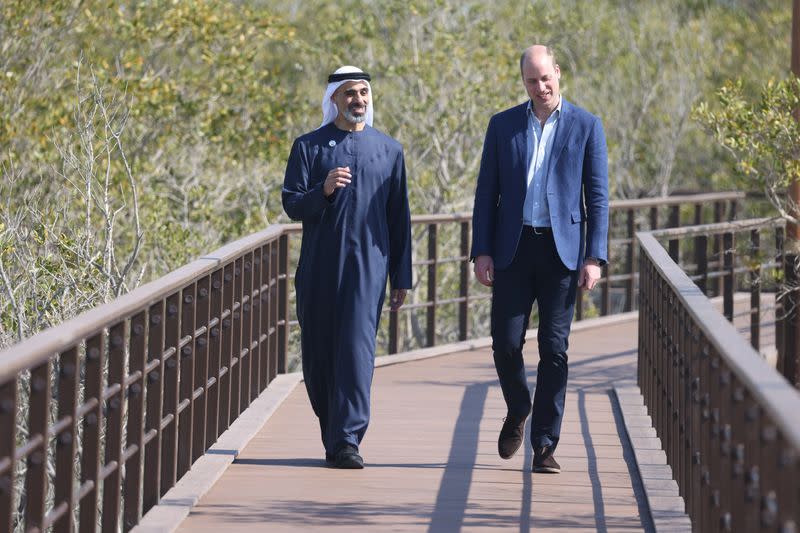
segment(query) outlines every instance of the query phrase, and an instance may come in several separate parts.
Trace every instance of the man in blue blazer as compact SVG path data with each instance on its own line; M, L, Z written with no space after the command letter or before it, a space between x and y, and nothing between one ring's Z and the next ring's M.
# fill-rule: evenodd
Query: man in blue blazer
M475 274L480 283L492 287L491 329L495 365L508 411L498 441L499 455L506 460L514 455L523 442L525 420L533 408L530 437L534 453L533 472L560 473L560 466L552 455L558 443L564 408L568 372L567 361L568 339L578 285L591 290L600 278L602 265L607 261L608 202L607 147L601 119L561 98L559 87L560 69L550 48L537 44L525 50L520 58L521 76L530 100L492 116L486 134L474 202L472 252ZM527 382L522 350L533 302L537 301L539 314L538 336L539 360L533 404Z

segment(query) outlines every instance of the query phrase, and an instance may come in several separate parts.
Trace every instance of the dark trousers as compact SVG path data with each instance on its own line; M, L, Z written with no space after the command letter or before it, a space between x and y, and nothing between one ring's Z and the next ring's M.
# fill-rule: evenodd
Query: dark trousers
M551 231L538 234L531 228L525 225L515 257L507 269L495 271L491 315L491 329L495 364L509 416L525 417L531 410L531 399L526 376L522 349L533 303L537 301L539 314L538 339L539 359L531 422L531 442L534 447L551 446L555 448L558 442L563 415L568 373L567 357L568 339L575 303L578 272L567 269L559 258Z

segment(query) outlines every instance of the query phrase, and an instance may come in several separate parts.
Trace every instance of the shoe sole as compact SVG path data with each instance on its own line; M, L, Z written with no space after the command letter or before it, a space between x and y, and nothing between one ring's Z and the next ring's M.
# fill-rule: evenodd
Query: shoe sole
M347 463L334 463L329 465L329 467L339 469L363 469L365 465L358 463L353 463L349 462Z
M353 458L346 458L338 461L334 460L329 462L326 461L326 465L330 468L343 469L363 469L364 465L363 461L360 461Z
M557 468L549 467L533 467L532 470L533 473L539 473L558 474L562 471L561 470Z

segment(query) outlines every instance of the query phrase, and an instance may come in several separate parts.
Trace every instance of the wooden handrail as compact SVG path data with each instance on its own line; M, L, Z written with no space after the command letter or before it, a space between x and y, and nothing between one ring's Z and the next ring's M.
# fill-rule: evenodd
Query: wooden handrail
M751 248L759 247L758 230L771 230L782 236L782 224L768 218L699 227L636 233L640 248L638 380L647 408L664 448L695 528L699 531L756 531L791 530L800 520L797 496L800 491L800 393L761 357L729 321L732 317L733 267L733 235L747 233ZM724 236L725 276L725 318L674 259L681 254L678 237L692 237L685 242L700 243L700 263L705 266L708 238L720 233ZM751 325L758 322L759 287L751 295L751 306L756 306ZM669 253L659 241L669 238Z

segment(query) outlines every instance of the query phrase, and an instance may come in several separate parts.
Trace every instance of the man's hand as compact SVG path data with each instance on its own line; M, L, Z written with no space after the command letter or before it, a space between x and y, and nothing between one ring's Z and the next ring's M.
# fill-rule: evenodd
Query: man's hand
M491 287L493 283L494 275L494 266L492 257L487 255L483 255L475 257L474 270L476 277L481 284Z
M585 289L592 290L597 283L601 276L601 268L596 260L592 259L588 259L584 262L579 275L578 286Z
M351 176L349 167L337 167L330 171L327 176L323 186L323 192L325 197L329 197L336 189L345 187L351 183Z
M407 293L407 289L392 289L390 292L390 307L391 311L397 311L403 304Z

